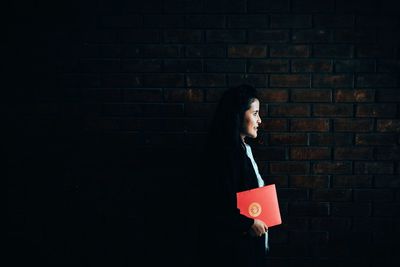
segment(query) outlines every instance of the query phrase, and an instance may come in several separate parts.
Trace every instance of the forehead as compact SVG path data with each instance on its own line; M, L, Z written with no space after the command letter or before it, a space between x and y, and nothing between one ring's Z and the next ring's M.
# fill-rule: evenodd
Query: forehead
M259 110L259 106L260 104L258 99L254 99L252 103L250 105L249 109L252 110Z

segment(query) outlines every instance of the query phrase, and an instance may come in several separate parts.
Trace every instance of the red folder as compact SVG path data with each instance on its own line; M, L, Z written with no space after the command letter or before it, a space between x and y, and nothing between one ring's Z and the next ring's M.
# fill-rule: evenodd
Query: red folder
M250 218L256 218L263 221L268 227L271 227L282 223L281 218L279 206L277 196L275 184L271 184L273 185L269 185L245 191L237 192L237 207L240 209L240 213Z

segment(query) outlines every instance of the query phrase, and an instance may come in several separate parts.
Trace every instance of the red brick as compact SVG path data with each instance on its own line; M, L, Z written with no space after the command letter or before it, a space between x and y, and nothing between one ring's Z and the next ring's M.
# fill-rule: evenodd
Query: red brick
M357 105L356 116L359 117L393 117L393 118L397 116L397 106L394 104L359 104Z
M289 162L270 162L269 164L270 168L270 173L273 174L303 174L308 172L309 170L309 164L306 162L296 162L293 161Z
M291 39L293 43L320 43L329 42L331 33L330 30L326 29L321 30L319 29L306 29L304 30L293 30L292 33L292 37Z
M315 104L314 107L314 115L320 117L351 117L353 114L353 106L350 104Z
M334 159L337 160L372 160L373 158L373 149L368 147L335 147L334 150Z
M261 161L272 160L285 160L286 158L286 149L283 147L275 147L267 146L269 147L265 147L254 149L254 157Z
M286 89L259 89L257 92L259 99L262 102L287 102L288 100L288 90Z
M272 145L286 145L290 144L295 145L306 145L307 143L307 136L306 134L298 133L271 133L269 136L269 143Z
M291 100L294 102L331 102L332 100L332 93L330 89L292 89L291 92Z
M330 60L310 59L295 59L293 60L292 61L292 69L291 67L292 72L332 72L333 66L332 68L332 64Z
M290 158L293 160L318 160L329 159L330 157L330 150L329 148L319 147L291 147L290 152Z
M266 184L274 184L278 187L288 187L288 177L285 175L268 175L268 176L265 180Z
M357 145L386 145L388 146L397 144L396 135L394 134L356 134L356 138L355 141Z
M352 199L352 190L350 189L314 189L312 192L312 200L317 201L340 202L345 201L351 201Z
M209 73L244 73L246 70L246 61L243 59L204 59L205 64L205 71Z
M186 82L188 87L221 87L226 85L225 74L188 74L186 77Z
M178 73L183 72L187 73L192 72L202 72L203 70L203 61L200 59L165 59L164 62L164 72L169 73L167 72Z
M372 185L372 176L370 175L334 175L332 179L333 183L333 187L344 187L348 188L367 187L371 187Z
M271 45L270 48L270 56L273 57L283 57L288 58L305 57L309 57L311 48L307 45L287 45L281 44L283 45Z
M288 72L289 68L289 64L288 60L284 59L265 59L263 60L259 59L257 60L249 60L248 63L248 72L251 73L284 73Z
M361 74L357 75L356 84L357 87L396 87L397 85L397 78L395 74L383 74L372 73L368 74Z
M400 132L400 120L396 119L397 120L391 119L378 119L377 122L377 131L380 132Z
M270 75L270 86L273 87L309 87L310 85L310 77L309 75L291 74L284 75L272 74L274 75Z
M352 75L346 74L314 74L313 79L313 86L316 87L349 87L353 85L353 79Z
M386 162L382 161L378 162L377 161L373 162L356 162L354 166L354 172L357 174L393 174L394 172L394 164L391 162Z
M353 137L351 133L333 133L335 134L329 133L311 133L309 139L310 137L310 145L319 146L334 146L332 145L339 146L348 145L352 144L352 141Z
M330 45L332 44L315 44L313 47L313 53L315 57L320 58L350 58L353 56L354 50L352 46L348 44L336 44Z
M373 127L374 123L372 119L335 119L334 122L334 127L335 131L340 132L368 132L373 130Z
M235 86L240 85L244 83L252 84L253 86L263 88L268 87L268 75L264 74L228 74L228 85L231 86Z
M229 46L228 49L228 57L235 58L265 58L266 56L266 50L267 52L266 46L256 45L236 45L234 46Z
M166 102L202 102L203 100L203 90L199 89L187 88L189 89L174 89L170 88L172 89L165 89L164 92L164 98Z
M335 93L335 101L338 102L373 102L375 99L375 91L371 89L354 89L356 90L348 89L337 89Z
M294 131L311 131L322 132L329 131L329 120L325 119L292 119L291 122L291 130Z
M325 175L293 175L289 177L289 180L290 186L294 187L307 188L325 188L329 187L329 176Z
M269 116L274 117L289 117L287 116L296 117L306 117L310 115L310 106L306 104L271 104L268 106L269 112Z
M287 119L275 119L263 118L262 121L261 128L266 131L270 132L285 131L288 129L288 124Z
M313 172L317 174L346 174L351 173L352 167L352 166L350 162L335 161L333 162L317 162L313 164Z

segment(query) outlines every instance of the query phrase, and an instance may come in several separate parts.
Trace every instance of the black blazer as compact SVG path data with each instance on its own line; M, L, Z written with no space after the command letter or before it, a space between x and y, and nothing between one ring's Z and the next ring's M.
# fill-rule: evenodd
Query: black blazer
M202 170L199 178L200 184L199 188L200 192L199 198L200 212L198 217L199 226L198 236L200 256L207 263L207 259L213 258L212 261L216 261L224 266L257 266L263 262L265 251L265 237L256 237L250 236L249 232L254 220L243 215L241 215L236 202L236 193L242 191L258 187L257 177L251 162L251 160L247 157L244 146L237 149L223 149L206 151Z

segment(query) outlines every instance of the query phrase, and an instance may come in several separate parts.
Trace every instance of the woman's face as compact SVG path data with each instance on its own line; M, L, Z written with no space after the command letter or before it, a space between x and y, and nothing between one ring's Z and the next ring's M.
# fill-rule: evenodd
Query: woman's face
M260 104L258 100L256 98L251 104L249 109L245 111L244 116L242 129L240 134L243 140L246 136L248 137L255 138L257 137L257 133L258 127L261 122L261 119L259 115L259 108Z

